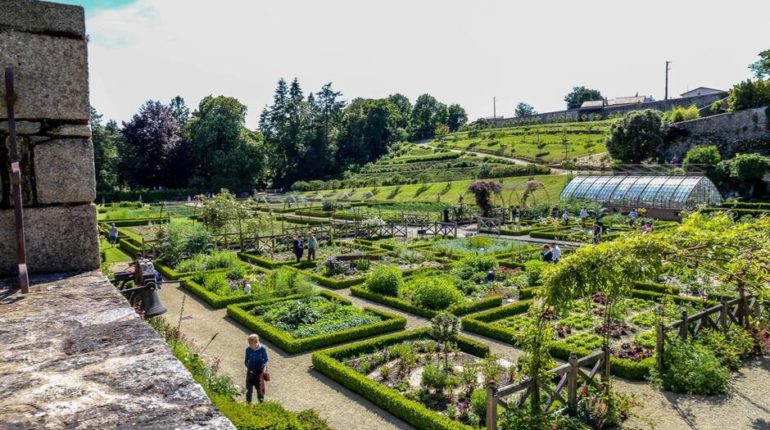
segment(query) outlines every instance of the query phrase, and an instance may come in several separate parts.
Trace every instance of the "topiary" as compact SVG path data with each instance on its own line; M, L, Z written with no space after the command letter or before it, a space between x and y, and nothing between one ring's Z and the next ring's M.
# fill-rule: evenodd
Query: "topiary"
M370 274L366 282L366 287L372 292L379 294L390 296L398 296L400 290L403 285L403 280L401 272L395 265L378 265Z
M464 296L455 286L451 278L444 276L436 276L432 277L421 277L414 280L414 290L412 300L415 305L428 309L435 310L440 310L445 309L456 303L462 301Z

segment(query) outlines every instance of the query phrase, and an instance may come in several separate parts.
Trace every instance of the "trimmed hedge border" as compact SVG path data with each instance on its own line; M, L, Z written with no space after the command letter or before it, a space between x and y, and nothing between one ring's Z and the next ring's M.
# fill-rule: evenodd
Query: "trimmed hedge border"
M202 285L192 280L190 276L180 279L180 285L186 290L192 293L212 307L216 309L223 308L231 304L241 303L258 300L257 295L246 295L227 297L223 297L208 290ZM268 270L256 268L262 273L269 273ZM205 272L209 274L214 272Z
M383 318L383 321L339 331L298 339L250 314L249 310L254 306L269 303L300 298L299 294L285 297L241 304L232 304L227 307L227 315L234 320L250 330L262 336L289 354L293 354L366 337L398 330L405 328L406 324L406 319L400 316L365 307L364 310L371 312ZM335 300L348 305L352 305L351 301L332 293L323 290L320 294L330 300Z
M423 339L429 337L430 327L393 335L383 336L365 341L317 352L312 355L313 367L323 374L355 392L418 429L425 430L470 430L471 427L453 420L437 412L431 410L420 403L409 399L397 391L378 382L370 379L344 364L341 360L360 354L373 352L382 347L409 340ZM460 349L470 354L483 358L490 354L487 346L459 335L455 340Z
M163 218L142 218L122 219L110 220L106 219L98 220L98 223L101 224L110 225L114 223L117 227L122 227L145 226L151 223L158 224L164 224L169 222L169 218L164 216Z
M353 296L359 297L401 310L412 314L430 319L437 315L442 311L436 311L419 307L406 300L396 297L388 296L372 292L363 286L352 286L350 290ZM502 296L494 296L450 307L445 310L457 316L466 315L502 305Z
M313 266L316 263L303 260L298 263L295 261L278 261L272 260L253 254L246 252L238 252L238 257L245 261L267 269L275 269L284 266L300 267L301 268Z

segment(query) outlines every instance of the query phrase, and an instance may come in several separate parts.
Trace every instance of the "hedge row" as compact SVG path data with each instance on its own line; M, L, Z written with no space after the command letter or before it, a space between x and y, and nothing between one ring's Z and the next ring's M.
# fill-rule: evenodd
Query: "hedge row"
M681 291L679 287L671 285L664 284L652 282L634 282L634 289L644 291L650 291L663 294L675 295L679 295Z
M227 310L227 315L245 327L263 337L288 353L292 354L328 346L365 337L403 329L406 325L406 319L396 315L376 310L368 307L363 309L383 317L382 321L344 330L302 338L295 338L289 334L263 321L248 312L255 306L273 302L295 299L300 296L293 295L281 298L249 303L228 305ZM322 290L321 295L329 299L350 305L351 302L337 295Z
M649 374L650 371L655 364L655 357L653 356L639 361L614 357L610 357L610 371L613 375L631 380L645 380ZM552 343L549 349L550 354L555 358L567 361L571 352L576 353L578 357L583 357L591 354L595 351L593 351L573 345L563 341L558 341Z
M144 218L122 219L114 220L104 219L97 221L101 224L110 225L115 224L116 227L124 227L141 226L145 226L151 224L160 224L167 223L171 220L166 216L161 218L155 217ZM122 234L124 232L119 232Z
M238 255L242 260L249 262L268 269L275 269L284 266L291 266L300 268L304 268L314 266L315 262L302 261L298 263L295 261L277 261L266 258L247 252L239 252Z
M688 304L695 306L697 308L706 308L719 303L712 300L707 300L699 298L693 297L673 295L669 294L652 291L642 290L635 290L637 289L631 291L631 297L648 300L656 302L660 302L666 297L671 298L673 302L681 305Z
M398 297L388 296L372 292L363 286L353 286L350 290L352 295L383 304L409 313L427 318L433 318L441 312L427 309L415 305L409 301ZM470 302L464 303L451 307L445 310L457 316L461 316L495 307L502 306L502 296L493 296L486 298Z
M418 429L425 430L468 430L472 428L451 419L444 415L430 409L418 402L407 398L399 392L361 374L343 363L342 360L361 354L370 353L386 346L410 340L424 339L428 337L430 329L427 328L383 337L314 353L312 359L314 368L323 374L362 396ZM455 339L459 348L465 352L484 358L490 352L488 347L472 340L460 336Z
M198 283L188 277L180 279L180 285L185 289L189 291L214 308L223 308L231 304L240 303L258 300L260 299L257 294L223 297L210 291Z

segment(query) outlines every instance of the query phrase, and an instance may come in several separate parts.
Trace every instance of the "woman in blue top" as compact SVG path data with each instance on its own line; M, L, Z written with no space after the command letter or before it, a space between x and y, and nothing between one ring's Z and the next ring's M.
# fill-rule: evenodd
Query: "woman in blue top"
M246 401L251 404L253 390L256 385L257 388L257 395L259 403L263 401L265 392L263 377L268 361L268 357L266 349L259 341L259 336L255 334L248 335L248 346L245 352L245 365L247 369L246 388Z

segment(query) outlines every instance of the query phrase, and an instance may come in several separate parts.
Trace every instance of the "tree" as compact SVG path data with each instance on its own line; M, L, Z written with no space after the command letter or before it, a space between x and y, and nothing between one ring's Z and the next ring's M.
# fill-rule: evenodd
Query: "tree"
M334 170L334 165L337 148L337 143L342 132L342 114L346 103L341 98L342 93L332 90L332 83L328 83L314 96L310 94L307 101L310 108L310 117L307 122L309 130L306 136L306 144L307 150L305 159L300 161L300 179L314 179L325 176Z
M467 123L468 118L466 112L463 107L458 104L453 104L448 107L448 117L446 125L448 126L449 132L453 132L457 131L460 127Z
M122 132L125 144L121 145L120 164L120 170L130 184L146 187L164 186L169 187L180 187L186 185L188 177L185 170L178 170L177 160L184 151L181 130L178 122L173 116L170 108L157 101L147 101L128 123L123 123Z
M310 108L305 100L298 80L295 78L290 87L286 83L283 79L279 79L272 106L265 108L261 115L259 128L263 135L270 155L269 162L273 184L281 186L287 186L297 178L299 169L306 155L305 137L309 131Z
M438 140L442 140L449 134L450 130L450 129L447 125L443 124L436 125L436 129L434 133L436 138L440 139Z
M521 102L516 105L514 115L518 118L522 118L532 116L537 114L534 108L530 105L526 103Z
M446 373L449 371L448 360L448 345L455 337L459 333L460 323L459 319L454 315L448 312L441 312L431 320L432 324L432 329L431 334L438 342L442 344L442 349L444 353L445 363L444 369Z
M578 109L585 101L602 100L602 94L597 90L587 88L584 86L573 87L572 91L565 96L564 100L567 104L567 109Z
M705 168L708 176L712 177L716 167L723 160L716 145L710 145L708 146L700 146L691 148L686 154L682 162L683 166L686 171L698 170Z
M200 103L189 122L189 139L193 157L194 184L209 189L225 188L239 192L248 191L257 186L263 178L264 172L265 154L260 133L248 130L244 126L247 107L234 98L222 96L206 96Z
M611 128L609 137L606 142L607 150L614 159L626 163L637 164L654 156L663 142L665 132L664 125L660 112L647 109L647 110L628 112L621 120L614 123Z
M413 109L411 119L412 134L415 139L427 139L433 137L437 125L442 123L447 124L448 112L446 105L437 101L434 97L428 94L424 94L418 97Z
M117 124L113 119L109 121L106 126L102 125L102 115L97 112L95 108L90 107L90 121L91 125L92 141L94 149L94 156L95 172L97 188L107 190L111 189L118 184L118 165L119 157L118 146L121 136Z
M343 120L344 132L338 144L338 164L346 166L374 161L387 152L388 146L398 139L396 123L399 114L397 106L387 99L359 99L354 100L345 110Z
M753 81L749 79L733 86L728 95L728 111L735 111L765 106L770 104L770 80L765 81L761 80Z
M180 125L180 127L184 127L189 119L190 117L190 110L187 106L184 100L181 96L175 96L171 101L169 105L172 115L176 119Z
M387 100L391 102L396 108L396 114L393 121L397 127L408 131L410 119L412 112L412 105L409 98L399 93L388 95Z
M729 177L735 188L740 190L746 197L760 196L765 193L765 185L763 179L764 175L770 171L770 157L765 156L758 154L740 154L732 159L720 163L718 170Z
M492 208L492 203L491 199L493 194L499 193L502 189L502 187L498 182L484 181L473 182L468 188L468 191L473 192L477 205L482 209L482 215L486 217L489 216Z
M749 68L753 73L757 80L761 80L765 78L765 77L770 78L770 49L762 51L758 54L760 58L754 63L749 66Z

